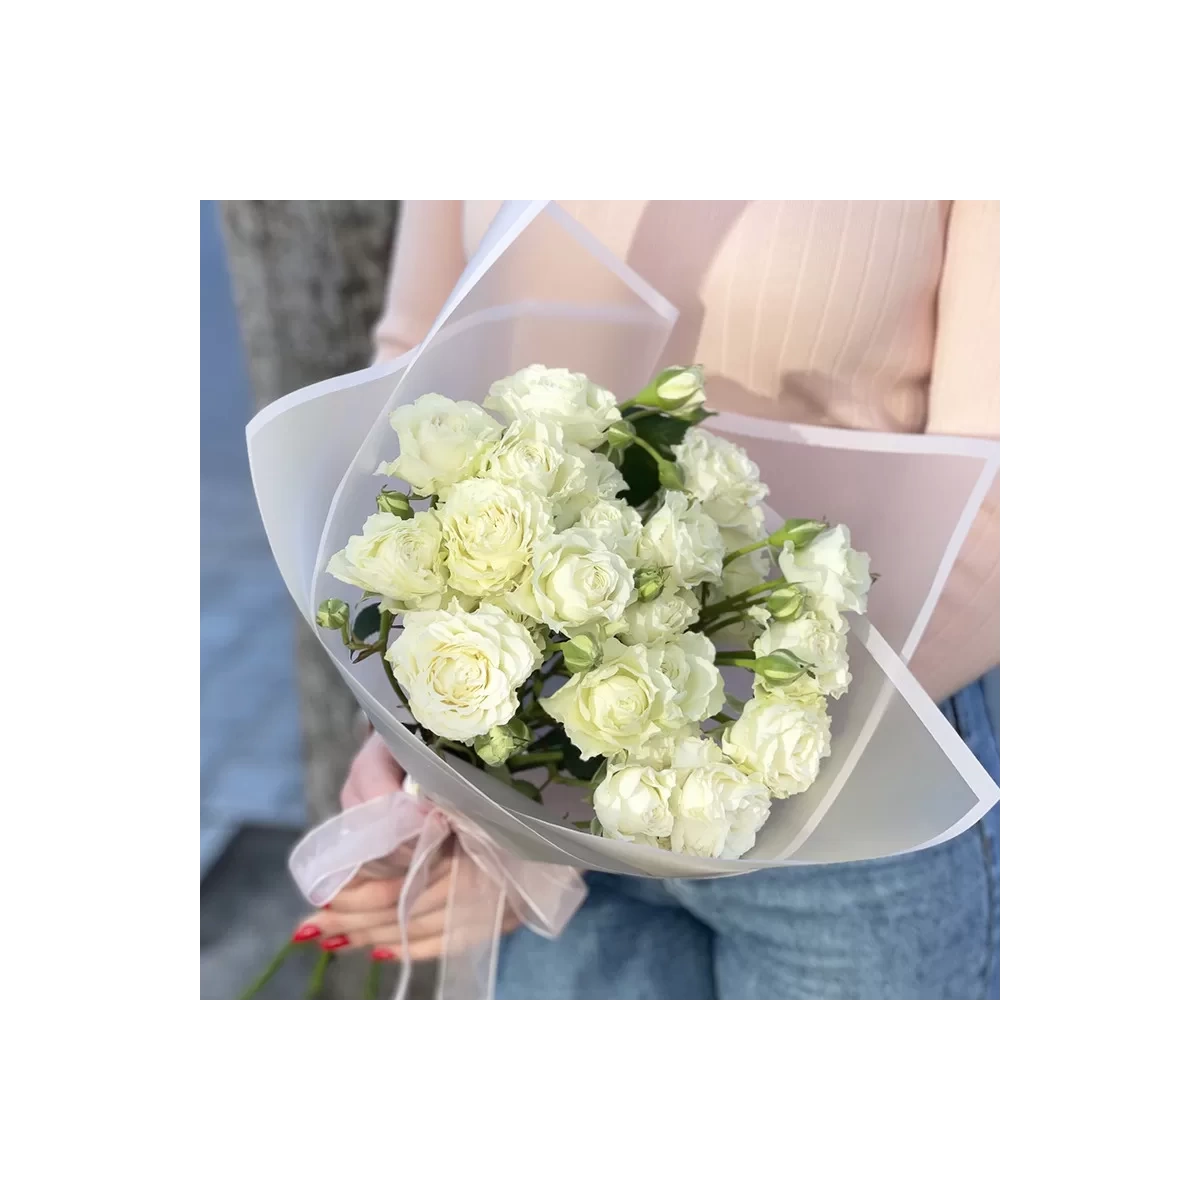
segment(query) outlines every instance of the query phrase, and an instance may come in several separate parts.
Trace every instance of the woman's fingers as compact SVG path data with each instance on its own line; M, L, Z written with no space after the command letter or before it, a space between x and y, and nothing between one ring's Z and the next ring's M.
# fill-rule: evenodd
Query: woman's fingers
M377 733L372 733L353 760L341 796L341 808L346 809L394 791L403 783L404 774Z
M410 936L408 944L409 959L414 962L423 961L438 957L443 953L445 940L443 934L439 933L435 935L415 939ZM374 943L377 948L389 952L392 957L398 959L402 957L403 949L400 942L397 928L395 941ZM508 910L502 926L502 932L513 932L521 923L517 916ZM479 940L491 935L489 930L480 933Z
M383 920L374 924L362 923L340 930L347 938L349 947L383 946L394 949L401 942L401 930L393 913L385 915ZM408 939L411 945L431 939L441 941L445 936L447 912L443 907L430 912L412 917L408 926ZM464 944L470 945L488 938L492 935L492 923L476 919L474 923L457 927L454 934L455 945ZM506 912L502 929L505 933L515 928L521 922L510 912Z
M404 879L400 877L386 879L357 881L343 888L331 901L325 913L348 913L380 910L389 907L395 907Z
M360 878L348 885L334 897L326 911L337 912L360 912L395 907L406 877L399 876L382 879ZM420 905L427 893L440 881L448 877L451 864L450 855L443 855L430 871L426 889L413 905Z

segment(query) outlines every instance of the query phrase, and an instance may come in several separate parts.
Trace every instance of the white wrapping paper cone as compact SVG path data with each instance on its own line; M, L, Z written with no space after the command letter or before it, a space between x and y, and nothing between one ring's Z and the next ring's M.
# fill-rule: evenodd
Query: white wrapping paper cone
M795 863L847 861L901 853L948 838L968 827L998 800L998 790L903 664L924 628L967 530L998 466L998 448L991 442L823 429L722 414L706 427L744 445L760 467L776 511L845 522L881 577L871 594L871 621L852 619L849 643L853 682L847 696L830 704L834 747L814 785L803 795L777 800L750 856L737 861L699 859L587 835L494 778L434 753L409 731L377 657L352 666L336 632L316 630L391 752L423 788L477 823L505 849L537 861L657 877L709 877ZM654 374L677 313L666 302L552 204L521 202L506 205L423 344L403 359L303 389L260 412L247 428L251 469L267 535L288 589L311 625L318 601L332 596L355 602L359 595L324 572L329 558L360 530L383 481L373 472L396 452L389 412L431 390L460 399L482 399L492 382L534 361L580 370L621 397L634 394ZM546 260L560 268L547 283Z

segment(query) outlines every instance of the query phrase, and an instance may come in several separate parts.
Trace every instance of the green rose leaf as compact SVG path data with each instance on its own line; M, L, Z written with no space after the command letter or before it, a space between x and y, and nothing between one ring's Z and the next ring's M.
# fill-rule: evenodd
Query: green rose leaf
M618 495L624 499L633 507L639 507L657 493L660 487L657 463L643 447L632 445L625 451L620 470L626 482L626 489Z
M364 642L370 641L377 636L380 628L380 615L379 602L362 607L355 617L353 627L354 638Z

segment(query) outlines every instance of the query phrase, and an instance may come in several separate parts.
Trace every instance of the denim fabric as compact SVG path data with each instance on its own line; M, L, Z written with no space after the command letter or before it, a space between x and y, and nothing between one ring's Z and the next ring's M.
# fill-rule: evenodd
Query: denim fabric
M597 873L588 875L589 897L559 939L551 942L522 929L506 938L498 971L497 996L502 999L993 999L999 995L999 807L973 828L940 846L896 858L838 865L770 869L723 880L653 880ZM999 781L998 671L958 692L942 710L992 777Z

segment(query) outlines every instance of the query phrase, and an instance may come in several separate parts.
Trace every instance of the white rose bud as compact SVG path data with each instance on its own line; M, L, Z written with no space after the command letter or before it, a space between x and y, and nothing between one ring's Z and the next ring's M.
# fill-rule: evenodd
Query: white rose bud
M474 613L466 613L453 600L448 610L413 613L406 617L402 632L385 654L417 720L435 735L466 742L510 721L518 711L518 688L538 666L541 660L527 629L492 604L481 604Z
M597 534L585 529L574 528L541 539L534 545L532 569L511 598L511 602L522 611L560 633L604 625L621 617L633 594L633 572L618 554L604 545Z
M515 717L505 724L494 727L474 742L473 748L483 761L492 765L500 765L530 744L533 739L528 726L518 718Z
M455 485L444 493L438 511L442 524L450 586L470 596L485 596L509 591L523 580L531 565L533 546L549 529L549 519L544 503L540 497L492 479L470 479Z
M790 796L807 790L818 774L821 759L830 753L830 723L824 705L804 705L772 695L754 697L746 705L737 721L725 727L722 744L726 756L752 778L762 782L773 797Z
M585 759L600 755L610 757L622 752L632 752L649 739L678 727L682 722L670 680L650 660L646 646L627 647L612 639L605 643L601 665L570 678L557 692L541 701L544 711L559 723Z
M346 627L349 621L349 606L345 601L338 599L327 599L319 605L316 615L317 624L323 628L332 629L340 629Z
M642 565L664 567L676 583L688 588L704 581L716 582L720 579L725 551L719 527L696 503L676 490L663 493L660 507L646 523L638 542L638 556Z
M804 599L804 592L793 584L770 593L765 600L765 606L773 619L780 621L787 621L795 618L803 611Z
M601 648L597 637L589 633L581 633L563 643L561 647L565 667L569 673L573 675L589 670L600 660Z
M590 382L586 376L561 368L548 368L539 364L534 364L492 384L483 406L511 420L524 416L538 417L561 428L565 440L593 449L604 441L608 427L622 418L612 393Z
M593 792L594 809L604 836L615 839L658 845L659 839L671 836L673 821L670 798L676 782L674 772L638 765L609 767L604 779Z
M700 611L700 604L694 593L671 584L653 599L632 604L624 613L625 631L619 634L620 639L630 645L639 644L653 645L677 637L695 623Z
M399 437L401 453L393 462L381 464L377 472L406 480L418 495L429 495L474 474L489 446L501 436L501 426L475 403L455 401L431 392L391 413L390 423Z
M823 598L836 610L866 613L867 594L871 585L869 555L852 549L849 531L844 524L823 531L802 549L789 544L780 552L780 565L785 578L815 596Z
M809 545L817 536L826 531L827 527L824 522L808 519L790 518L770 535L769 542L774 547L781 548L789 545L793 553L797 553Z
M437 516L428 511L405 518L383 513L372 514L365 523L362 535L351 537L345 549L336 553L327 566L328 573L348 584L382 596L386 607L398 610L435 608L439 605L447 584L447 575L441 525Z
M781 688L792 683L807 673L807 665L789 650L778 650L755 658L753 668L756 675L771 689Z
M845 693L851 680L849 666L845 620L835 613L832 621L818 612L804 612L792 619L773 622L754 644L755 655L762 657L788 651L810 667L819 692L836 699ZM804 701L811 698L812 688L802 681L797 688L791 680L774 681L763 674L763 681L767 686L785 696Z
M760 480L758 467L740 446L700 428L691 428L675 450L675 462L682 471L685 490L700 502L704 512L723 528L743 529L748 533L756 531L761 521L761 503L768 493L768 487Z
M377 508L379 512L407 519L413 515L413 510L410 499L407 494L384 487L377 496Z
M639 601L646 602L656 599L663 591L665 582L667 578L667 572L662 567L647 567L638 569L634 575L634 586Z
M695 364L685 367L677 366L666 369L649 385L633 399L634 404L644 407L656 408L678 415L683 415L701 408L705 402L703 366Z

